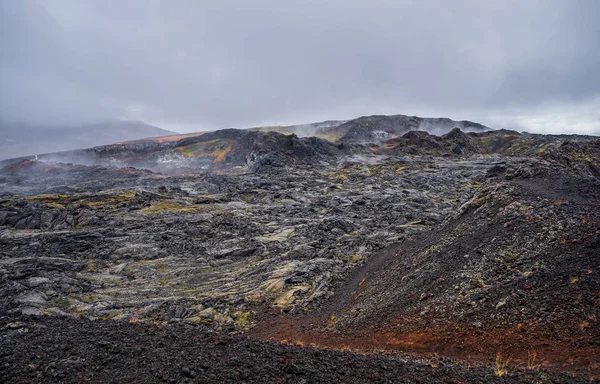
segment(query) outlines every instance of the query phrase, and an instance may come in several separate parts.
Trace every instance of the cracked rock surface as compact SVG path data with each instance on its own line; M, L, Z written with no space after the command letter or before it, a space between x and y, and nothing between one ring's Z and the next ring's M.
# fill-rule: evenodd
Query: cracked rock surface
M431 228L468 200L475 191L474 179L482 177L496 158L466 161L413 160L373 156L370 163L348 158L337 166L256 173L237 173L166 177L132 171L106 189L68 179L70 168L53 179L56 184L32 183L30 194L11 196L0 201L1 248L0 271L5 282L1 287L4 309L26 313L67 313L104 319L137 318L163 322L174 321L202 322L229 329L247 327L252 321L251 313L262 303L293 312L309 310L314 301L332 294L330 284L375 252L414 233Z

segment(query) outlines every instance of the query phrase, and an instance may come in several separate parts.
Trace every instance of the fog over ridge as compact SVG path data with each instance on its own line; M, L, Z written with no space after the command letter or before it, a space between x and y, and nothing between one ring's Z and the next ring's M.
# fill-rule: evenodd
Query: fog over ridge
M596 21L600 11L600 3L590 0L421 2L336 0L326 2L258 0L250 3L239 1L154 1L0 0L0 75L0 118L5 121L19 121L37 125L76 124L117 118L142 121L172 131L185 132L270 125L291 125L377 114L401 114L475 121L494 128L507 128L534 132L600 134L600 27Z

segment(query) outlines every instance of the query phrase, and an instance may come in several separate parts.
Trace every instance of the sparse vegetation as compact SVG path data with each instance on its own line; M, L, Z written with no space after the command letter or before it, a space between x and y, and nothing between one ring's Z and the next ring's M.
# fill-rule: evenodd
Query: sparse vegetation
M141 212L148 214L164 211L173 211L185 213L189 213L197 211L198 207L195 205L181 201L175 200L161 200L148 207L142 209Z
M503 376L507 374L510 361L510 358L503 360L502 356L500 352L499 351L496 355L494 366L494 373L498 376Z
M533 351L528 351L527 364L527 368L531 370L537 370L541 367L537 360L537 352Z

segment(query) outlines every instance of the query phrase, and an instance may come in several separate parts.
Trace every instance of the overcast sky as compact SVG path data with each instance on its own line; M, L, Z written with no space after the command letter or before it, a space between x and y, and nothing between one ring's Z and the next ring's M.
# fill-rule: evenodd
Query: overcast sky
M181 132L231 127L301 123L330 119L344 119L371 114L403 114L473 120L498 128L553 132L600 133L600 0L401 1L397 0L215 0L0 0L0 118L38 123L63 123L114 118L136 119Z

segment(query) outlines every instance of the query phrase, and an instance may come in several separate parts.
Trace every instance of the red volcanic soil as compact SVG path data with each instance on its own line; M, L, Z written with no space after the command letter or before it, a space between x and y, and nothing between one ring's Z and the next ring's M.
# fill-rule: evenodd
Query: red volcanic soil
M442 356L466 365L482 364L487 365L493 364L499 355L503 360L509 360L510 367L537 369L542 368L557 372L569 372L585 375L591 378L600 378L600 346L591 344L593 337L575 338L559 338L538 328L528 330L524 327L514 329L474 330L470 327L456 323L428 326L419 331L407 332L372 330L368 328L350 333L342 333L326 330L331 320L328 316L304 316L280 315L252 330L250 335L260 339L289 344L347 351L364 352L397 352L425 358L438 358Z

